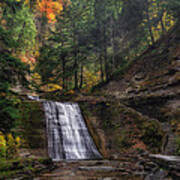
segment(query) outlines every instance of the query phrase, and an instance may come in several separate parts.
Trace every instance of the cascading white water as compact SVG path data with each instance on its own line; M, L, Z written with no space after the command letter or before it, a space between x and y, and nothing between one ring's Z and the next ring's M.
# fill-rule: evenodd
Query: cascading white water
M70 160L93 159L97 159L101 158L101 156L96 147L89 133L83 118L79 107L77 103L64 103L48 101L44 101L44 107L46 119L47 132L48 140L48 151L50 158L51 158L55 161L64 160L62 159Z

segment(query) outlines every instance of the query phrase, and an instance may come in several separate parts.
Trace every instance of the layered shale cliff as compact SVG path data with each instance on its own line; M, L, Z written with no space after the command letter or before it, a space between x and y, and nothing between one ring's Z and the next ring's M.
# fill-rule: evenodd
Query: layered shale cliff
M163 136L158 139L161 144L160 152L166 154L176 154L180 153L180 84L180 26L178 23L169 33L165 35L157 42L146 51L142 55L132 62L130 66L123 72L122 71L114 75L110 81L99 90L106 96L111 96L111 98L123 104L127 107L132 109L139 113L148 119L147 123L156 123L162 131L160 134ZM153 132L148 132L150 137L157 134L157 131L155 127L148 127L148 124L147 124L145 128L151 129ZM139 139L143 140L143 136ZM148 142L148 137L144 137L147 138L147 144ZM146 141L143 142L146 144Z

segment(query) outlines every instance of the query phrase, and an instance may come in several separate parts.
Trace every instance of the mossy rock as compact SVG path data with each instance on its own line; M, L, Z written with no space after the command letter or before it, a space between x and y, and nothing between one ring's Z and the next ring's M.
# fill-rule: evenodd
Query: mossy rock
M22 106L21 104L21 108L22 116L20 125L21 127L21 135L24 140L27 147L27 148L40 149L38 148L46 149L46 125L44 112L42 103L41 102L31 101L26 101L28 102L23 102Z
M162 145L162 143L163 135L164 135L160 125L156 120L150 120L152 121L148 121L143 124L141 128L142 128L142 137L141 137L143 141L149 148L154 150L155 151L159 152Z
M24 179L33 179L33 177L38 176L36 175L40 173L43 171L48 171L54 166L51 160L48 158L33 159L29 158L31 159L11 159L13 160L0 159L0 179L13 179L19 177L23 178Z
M133 144L131 141L129 134L127 131L128 130L122 130L119 134L115 134L114 137L114 141L113 143L119 148L121 148L121 150L127 149L131 147Z

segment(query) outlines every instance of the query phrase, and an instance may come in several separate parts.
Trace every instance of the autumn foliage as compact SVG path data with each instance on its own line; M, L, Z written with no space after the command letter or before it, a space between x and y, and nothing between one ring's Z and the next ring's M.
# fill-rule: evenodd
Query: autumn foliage
M57 1L49 0L38 0L38 7L41 13L46 14L44 15L48 18L49 22L53 23L54 22L56 21L56 15L60 14L62 11L64 6L65 6L70 2L67 0L55 0Z

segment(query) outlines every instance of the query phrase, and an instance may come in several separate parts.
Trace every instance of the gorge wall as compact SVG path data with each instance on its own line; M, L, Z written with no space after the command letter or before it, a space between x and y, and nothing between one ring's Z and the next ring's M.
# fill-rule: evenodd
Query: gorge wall
M136 113L140 113L144 117L148 119L146 122L145 128L150 130L147 135L154 135L159 137L159 141L161 145L159 152L166 154L178 154L180 151L180 82L180 26L178 23L169 33L165 35L157 42L147 50L139 57L134 61L131 64L124 72L120 72L115 74L109 82L104 85L99 89L96 89L96 93L101 93L109 98L117 101L127 107L133 109ZM154 123L162 130L157 131L155 127L149 128L148 125ZM145 137L146 140L143 140L143 136L139 138L147 145L149 139ZM127 129L127 124L125 124L123 129ZM140 123L135 123L136 126L140 124ZM143 128L141 132L145 130ZM135 122L135 119L132 121ZM158 144L155 145L158 147Z

